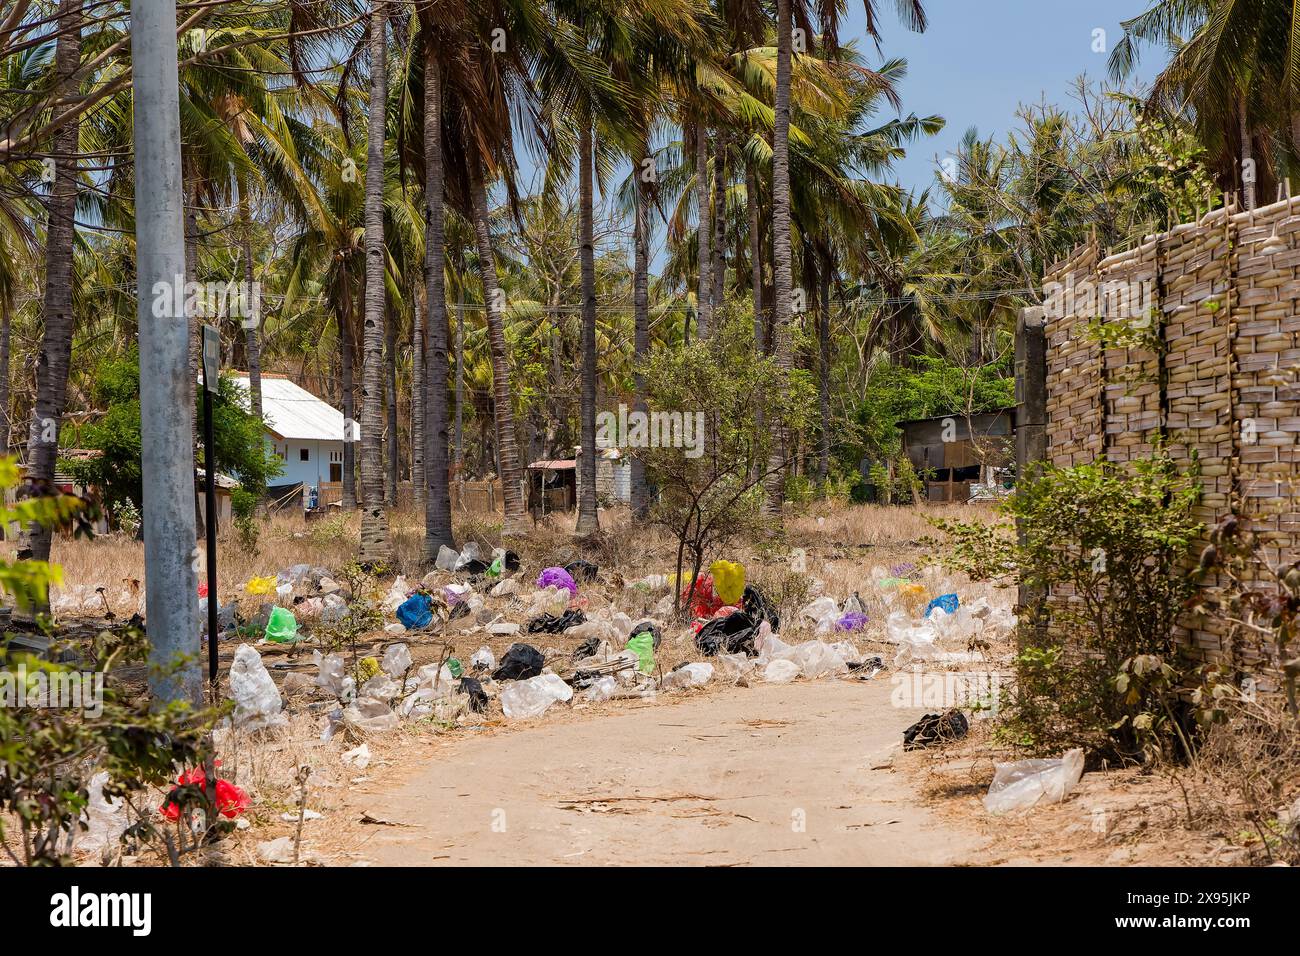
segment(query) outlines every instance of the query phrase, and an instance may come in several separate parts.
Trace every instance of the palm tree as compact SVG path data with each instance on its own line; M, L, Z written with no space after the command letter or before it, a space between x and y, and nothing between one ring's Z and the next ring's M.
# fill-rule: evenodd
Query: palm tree
M430 17L422 20L424 64L423 128L425 173L424 188L426 231L424 270L427 334L424 356L424 376L420 386L424 392L425 464L425 557L432 563L442 545L453 546L449 480L448 429L448 328L444 271L445 265L442 68L438 58L439 46Z
M774 105L772 200L774 283L773 338L777 368L787 374L793 367L789 329L792 313L793 278L790 196L790 123L792 55L792 0L777 0L777 63ZM788 456L786 435L774 443L769 466L771 476L767 482L766 509L769 515L779 516L784 495L784 464ZM839 6L838 0L826 0L818 10L824 33L823 42L835 48ZM908 27L918 32L924 32L927 20L920 0L897 0L898 12ZM864 0L867 34L877 40L875 0Z
M74 326L73 308L75 225L79 171L76 156L79 150L79 122L72 121L59 128L54 137L55 175L47 203L47 215L42 340L36 367L36 396L28 439L27 460L28 480L39 488L51 488L56 464L59 432L65 408ZM66 95L74 93L71 82L81 63L82 0L59 0L59 27L54 66L55 81ZM49 561L53 530L35 523L29 528L24 555L39 561Z
M385 145L387 124L387 0L375 0L369 22L370 89L367 131L367 158L365 188L365 278L363 340L361 457L363 501L360 554L363 562L388 563L392 554L385 503L382 438L386 296L386 250L384 238Z

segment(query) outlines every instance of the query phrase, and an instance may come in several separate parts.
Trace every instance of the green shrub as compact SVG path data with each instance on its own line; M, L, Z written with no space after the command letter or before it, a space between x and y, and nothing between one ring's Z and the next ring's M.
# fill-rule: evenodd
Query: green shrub
M1004 511L1021 524L1018 539L1008 523L997 526L936 521L952 538L943 562L978 579L1011 579L1023 586L1054 594L1050 607L1022 608L1014 692L1004 704L1005 729L1016 742L1043 753L1080 745L1107 756L1131 760L1155 752L1186 751L1189 715L1180 695L1194 680L1195 667L1178 656L1173 627L1196 588L1185 561L1201 527L1191 512L1200 495L1195 477L1180 475L1172 462L1162 456L1123 467L1105 462L1071 468L1046 468L1020 484Z

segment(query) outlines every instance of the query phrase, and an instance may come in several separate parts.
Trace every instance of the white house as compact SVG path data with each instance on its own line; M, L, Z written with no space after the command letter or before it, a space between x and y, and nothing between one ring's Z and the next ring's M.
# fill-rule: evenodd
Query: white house
M283 460L283 474L272 481L278 485L302 482L305 486L319 488L323 482L342 482L344 437L344 417L341 412L282 375L263 373L261 377L263 415L268 424L265 439L268 447ZM243 389L249 388L249 377L243 374L231 377ZM359 426L354 421L351 425L353 443L360 440Z

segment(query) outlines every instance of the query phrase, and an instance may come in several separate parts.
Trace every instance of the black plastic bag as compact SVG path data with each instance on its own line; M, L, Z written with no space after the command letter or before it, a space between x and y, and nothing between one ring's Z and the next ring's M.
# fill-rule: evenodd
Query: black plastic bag
M960 710L952 709L943 714L927 714L904 731L904 750L921 749L935 743L959 739L965 736L970 728L966 717Z
M779 631L780 621L779 614L776 608L768 603L761 591L755 585L746 585L743 591L741 605L745 613L749 615L755 624L767 619L773 633Z
M544 656L536 647L522 643L515 643L510 645L492 676L494 680L523 680L539 675L544 665Z
M581 609L573 608L566 611L558 617L544 613L529 621L526 629L528 633L545 633L558 634L570 627L584 623L586 619L585 615Z
M596 580L598 573L598 568L595 564L579 559L564 566L564 570L568 572L576 583L592 582Z
M720 653L744 653L750 656L757 656L754 643L758 628L753 618L743 611L735 611L725 617L713 619L707 622L695 636L695 645L705 656L714 656Z
M469 707L472 712L481 713L486 710L488 703L488 697L481 684L477 679L466 677L461 677L457 688L460 693L466 694L469 698Z

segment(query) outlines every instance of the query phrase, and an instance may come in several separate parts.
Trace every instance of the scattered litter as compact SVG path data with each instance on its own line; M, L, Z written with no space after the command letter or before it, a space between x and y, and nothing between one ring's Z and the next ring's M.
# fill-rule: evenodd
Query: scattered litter
M598 576L598 567L591 563L580 559L567 564L564 569L574 581L586 583L595 582Z
M639 623L633 627L627 636L627 640L643 633L651 633L653 641L653 649L658 652L662 639L662 635L658 626L652 621L647 620Z
M617 680L612 676L603 676L596 680L588 687L583 696L585 700L596 702L608 700L612 698L618 687Z
M356 747L343 753L340 757L344 763L359 770L364 770L369 764L371 760L371 753L368 744L364 742Z
M381 669L391 677L396 678L402 677L411 667L413 662L408 645L404 643L391 644L386 650L381 662Z
M128 826L125 801L106 797L103 791L110 778L106 771L100 771L92 776L88 786L88 803L81 815L81 820L88 828L84 830L74 829L74 844L77 849L94 852L101 851L116 844Z
M734 605L741 601L745 587L745 567L741 564L723 560L717 560L712 563L709 569L713 582L714 590L724 605Z
M556 567L550 567L543 570L537 580L536 585L540 590L552 587L562 588L569 591L572 596L577 594L577 586L572 576L564 568Z
M294 837L284 836L267 841L261 842L257 845L256 853L259 860L264 863L274 864L279 863L292 863L294 856Z
M903 737L905 751L924 748L936 743L951 741L964 737L969 732L969 723L964 713L956 709L952 709L942 714L929 713L905 730Z
M956 615L959 605L959 599L957 594L952 593L936 596L927 605L924 612L923 617L929 617L932 611L936 609L941 609L946 615Z
M526 680L520 680L510 684L501 691L500 699L505 716L514 719L520 719L540 716L556 701L569 701L572 697L573 691L561 678L553 674L541 674Z
M440 570L451 572L455 570L457 562L460 556L458 552L446 545L441 545L438 552L435 565Z
M1083 773L1084 758L1082 749L1076 748L1066 752L1062 758L1025 760L1006 763L996 763L994 778L983 801L985 807L990 813L999 814L1028 809L1040 803L1060 803L1076 787Z
M767 664L763 672L764 680L771 683L783 683L792 681L799 675L799 666L792 661L785 659L776 659Z
M268 621L265 626L264 636L266 640L275 643L292 643L298 640L298 624L293 612L284 607L276 606L271 609Z
M563 614L556 616L548 613L544 613L530 620L527 626L528 633L548 633L557 634L583 623L587 620L582 609L567 609Z
M685 663L663 677L662 685L664 689L682 688L704 685L711 679L714 671L714 666L709 663Z
M495 669L497 665L496 659L491 650L486 646L482 646L471 656L471 669L476 672L483 671L491 671Z
M396 615L399 622L408 630L415 630L427 627L432 621L432 612L433 602L429 595L418 592L402 602L396 609Z
M486 710L489 700L487 693L483 689L481 682L476 679L468 677L461 677L457 686L458 692L464 694L468 697L469 708L472 712L481 713Z
M281 695L265 666L258 651L249 644L242 644L236 649L229 673L230 688L235 707L232 718L234 726L246 730L255 730L284 726L288 720L281 712L283 704Z
M343 723L363 733L370 734L386 732L397 728L399 722L397 716L385 702L371 697L359 697L354 703L343 710Z
M524 680L539 675L545 662L544 657L538 649L526 643L515 643L510 645L492 676L495 681L512 680Z
M648 674L653 672L655 647L654 636L652 632L642 631L628 640L626 650L635 654L638 659L638 669L643 673Z

